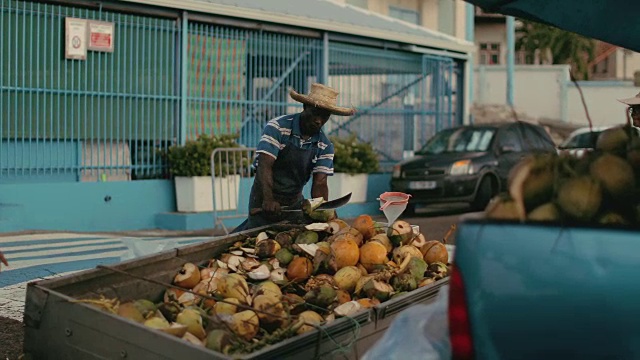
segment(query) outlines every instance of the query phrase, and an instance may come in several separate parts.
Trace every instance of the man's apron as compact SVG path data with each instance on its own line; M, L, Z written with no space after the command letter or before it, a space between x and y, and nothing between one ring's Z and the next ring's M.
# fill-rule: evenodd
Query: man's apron
M274 163L272 171L273 177L273 192L274 200L280 203L281 206L290 206L300 204L303 199L302 191L304 186L309 180L311 176L313 167L312 161L317 153L317 146L313 145L308 149L301 149L289 143L284 149L279 152L278 157ZM279 216L268 217L260 213L255 215L249 214L248 219L232 231L233 233L271 224L285 220L289 220L293 222L301 220L303 217L302 213L283 213ZM261 191L258 191L261 185L257 177L252 187L249 202L249 211L254 208L261 208L263 200ZM297 138L292 138L293 141L297 141Z

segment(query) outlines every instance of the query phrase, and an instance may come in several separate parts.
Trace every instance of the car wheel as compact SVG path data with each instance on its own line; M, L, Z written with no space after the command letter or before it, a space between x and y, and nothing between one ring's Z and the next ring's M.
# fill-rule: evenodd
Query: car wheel
M477 191L476 196L474 200L471 205L474 211L481 211L485 209L489 202L494 196L494 189L491 178L488 176L482 177L482 179Z

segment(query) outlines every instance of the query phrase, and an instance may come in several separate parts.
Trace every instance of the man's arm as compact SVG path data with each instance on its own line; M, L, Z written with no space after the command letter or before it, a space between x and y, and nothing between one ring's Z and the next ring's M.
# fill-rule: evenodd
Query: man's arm
M323 197L325 201L328 201L329 196L328 195L327 174L323 173L316 173L313 175L313 179L311 192L312 198Z
M280 204L274 200L273 193L273 174L272 170L275 158L264 153L260 153L258 159L258 167L257 176L258 184L260 184L259 190L261 190L263 199L262 206L263 211L271 213L279 213L280 209Z

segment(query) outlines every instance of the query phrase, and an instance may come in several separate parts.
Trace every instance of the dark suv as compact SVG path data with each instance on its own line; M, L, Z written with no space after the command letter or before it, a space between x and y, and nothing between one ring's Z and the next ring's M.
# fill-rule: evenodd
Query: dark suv
M493 196L506 189L508 173L513 166L526 155L538 152L557 152L555 144L547 132L540 126L525 122L518 121L507 123L460 126L443 130L434 135L412 158L405 160L394 166L390 189L412 195L405 214L414 213L416 204L423 204L469 202L474 210L483 210Z

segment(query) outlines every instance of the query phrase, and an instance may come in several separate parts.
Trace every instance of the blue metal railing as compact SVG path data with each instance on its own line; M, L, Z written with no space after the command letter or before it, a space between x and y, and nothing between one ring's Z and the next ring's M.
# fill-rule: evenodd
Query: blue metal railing
M289 88L306 93L310 84L327 76L328 84L340 90L340 104L358 107L359 113L351 118L333 117L327 128L329 135L344 136L354 131L363 140L373 143L384 165L401 160L404 150L417 148L438 129L454 125L455 94L463 94L462 89L455 89L452 59L334 42L321 39L236 28L190 21L186 12L172 19L18 0L0 0L0 182L37 181L110 181L143 179L166 176L166 165L157 152L202 134L239 134L239 143L254 148L266 123L270 118L301 110L301 105L288 97ZM88 51L86 60L67 60L64 55L65 21L67 17L105 21L114 23L114 53Z

